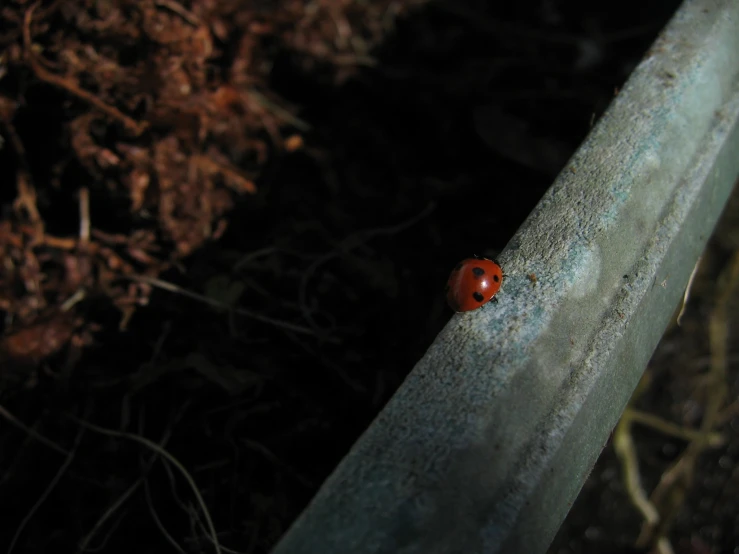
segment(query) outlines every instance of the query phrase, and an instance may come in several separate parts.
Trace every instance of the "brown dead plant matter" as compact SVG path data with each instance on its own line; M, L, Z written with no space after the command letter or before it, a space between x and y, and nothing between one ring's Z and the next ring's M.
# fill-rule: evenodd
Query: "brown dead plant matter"
M6 313L5 335L0 341L0 358L31 367L70 344L89 344L95 325L85 315L86 300L103 298L121 310L121 328L125 327L136 307L147 303L152 287L137 277L152 278L224 233L235 198L256 193L258 175L275 151L293 151L305 144L302 135L311 128L286 102L269 90L268 80L273 57L281 50L290 50L307 70L317 65L332 67L337 82L352 74L358 66L373 64L370 52L392 27L395 17L414 2L377 2L367 5L347 1L254 3L217 1L182 3L173 0L93 2L29 2L12 0L0 10L0 56L0 132L15 161L16 196L10 218L0 224L0 310ZM34 132L15 128L18 112L31 113L39 107L56 110L60 120L52 151L42 153L46 168L30 167L24 138ZM62 191L77 192L78 213L63 213L47 198ZM54 232L70 220L80 227L77 237ZM81 167L86 175L84 182L69 177L71 169ZM119 222L115 229L107 225L111 218Z

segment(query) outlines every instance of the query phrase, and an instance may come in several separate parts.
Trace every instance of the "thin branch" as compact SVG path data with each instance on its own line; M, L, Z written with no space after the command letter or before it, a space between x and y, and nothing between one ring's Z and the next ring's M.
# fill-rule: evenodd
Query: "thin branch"
M160 519L154 507L148 482L148 480L144 480L144 487L147 505L157 527L168 542L181 554L186 554L184 550L179 545L169 533Z
M699 429L692 429L680 426L672 422L663 419L655 415L631 408L627 408L623 416L634 422L647 426L664 434L690 442L696 440L705 434ZM725 444L726 440L724 436L717 432L712 432L707 434L707 445L713 447L719 447Z
M677 325L680 326L683 317L687 306L693 284L699 268L702 257L699 257L692 271L687 284L684 294L682 305L677 317L676 320Z
M79 234L80 238L80 244L88 245L90 239L90 231L91 225L90 218L90 214L89 191L87 187L82 187L79 192L79 204L80 226Z
M137 136L142 134L149 126L146 122L141 123L124 114L116 108L105 103L99 98L66 79L50 72L39 63L33 50L30 30L34 10L39 6L38 2L28 9L24 15L23 38L26 59L37 78L48 83L56 86L85 101L112 118L119 121L127 128Z
M178 15L187 22L194 27L199 27L203 24L198 17L178 3L171 0L154 0L154 4L167 9Z
M712 431L720 424L721 411L728 394L728 386L726 381L728 361L728 332L731 314L730 301L739 284L739 251L735 251L728 265L719 274L717 292L709 322L709 336L711 359L711 366L706 381L706 394L707 400L699 432L676 462L662 474L660 481L651 496L651 500L658 508L662 516L662 521L657 525L644 524L636 543L636 547L646 547L654 545L665 539L685 500L694 476L695 467L699 457L711 444Z
M139 275L128 275L122 277L141 282L174 293L179 294L203 303L215 308L221 309L271 325L302 334L306 334L315 335L316 333L313 329L276 319L248 310L241 308L236 308L217 300L188 290L166 281L152 277ZM336 342L336 340L330 337L321 337L329 342Z
M613 441L614 449L621 463L623 478L628 497L647 523L655 526L660 517L656 508L649 500L640 478L638 458L631 434L631 418L627 416L621 418L614 432Z
M166 459L178 470L185 479L193 492L204 516L210 533L212 537L215 550L217 554L222 554L222 550L217 535L210 513L204 500L193 478L183 465L165 449L147 438L135 434L107 429L93 424L71 415L69 417L75 421L80 425L96 432L109 436L129 439L142 444Z
M307 306L307 302L306 298L309 281L318 268L322 265L339 256L357 248L375 237L385 235L394 235L401 232L417 223L424 218L431 214L435 210L435 205L432 201L425 209L415 216L408 220L397 225L361 231L348 236L341 242L337 248L326 254L315 261L307 268L302 277L299 287L299 302L304 317L315 329L319 328L315 322Z
M73 461L74 456L84 434L85 429L79 429L72 448L68 453L66 458L54 477L49 484L40 497L20 523L8 547L7 554L12 554L13 549L23 530L36 512L49 496Z
M35 439L48 447L66 456L70 456L70 452L40 434L20 421L5 408L4 406L0 405L0 415Z

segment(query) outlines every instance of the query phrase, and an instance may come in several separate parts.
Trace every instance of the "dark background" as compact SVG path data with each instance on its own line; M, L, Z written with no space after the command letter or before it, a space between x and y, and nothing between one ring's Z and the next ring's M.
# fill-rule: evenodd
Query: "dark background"
M0 459L3 512L0 541L7 545L20 528L14 552L67 551L81 545L105 551L160 551L173 548L162 529L186 552L210 551L203 515L180 473L139 441L82 427L76 418L160 444L190 472L210 510L221 544L239 552L268 552L451 317L442 293L450 267L471 254L493 255L502 249L608 104L678 5L677 1L592 3L447 1L421 2L164 2L156 7L124 2L41 3L31 15L32 55L22 37L27 2L11 1L0 12L0 107L4 142L0 152L3 275L0 284L3 318ZM641 521L625 496L616 459L609 446L552 548L552 552L632 552ZM639 401L674 420L687 396L670 392L676 360L705 358L707 342L701 333L714 289L706 288L682 328L673 328L652 371L659 386ZM672 537L681 548L696 536L715 552L732 552L738 526L731 506L719 513L706 499L727 490L726 482L710 487L696 479L697 498L688 502ZM635 428L649 491L686 443ZM720 243L704 282L710 284L729 258L733 243ZM77 240L83 192L89 194L90 242ZM703 472L735 463L736 448L705 460ZM277 322L231 313L222 306L247 310ZM106 115L81 90L118 111ZM65 303L80 289L85 297L70 308ZM137 287L136 275L160 280ZM150 126L133 130L126 117ZM37 432L57 447L30 439ZM29 428L11 425L12 416Z

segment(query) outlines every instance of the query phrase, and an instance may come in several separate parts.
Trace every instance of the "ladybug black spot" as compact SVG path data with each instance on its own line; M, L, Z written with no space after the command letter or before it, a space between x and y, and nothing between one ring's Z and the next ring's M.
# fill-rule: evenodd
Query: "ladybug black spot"
M479 292L474 292L472 295L475 301L479 302L483 302L484 298L482 294Z
M472 270L472 272L475 277L479 277L485 274L485 270L482 268L478 267L474 267Z
M495 275L494 274L493 279L495 282L499 282L499 276Z

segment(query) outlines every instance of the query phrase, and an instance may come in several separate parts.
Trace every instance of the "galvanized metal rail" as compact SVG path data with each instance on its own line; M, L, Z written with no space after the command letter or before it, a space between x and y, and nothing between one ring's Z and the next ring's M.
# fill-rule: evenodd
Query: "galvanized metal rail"
M274 554L480 553L533 554L544 552L569 509L633 391L683 292L690 274L718 218L739 171L739 3L735 0L689 0L680 8L615 100L500 257L508 276L494 308L455 315L383 411L348 454L275 549Z

